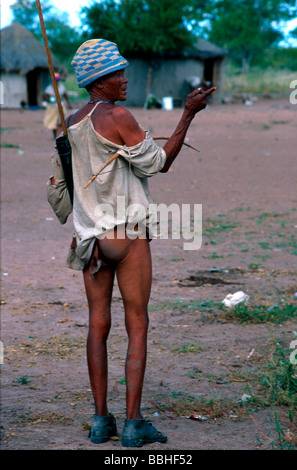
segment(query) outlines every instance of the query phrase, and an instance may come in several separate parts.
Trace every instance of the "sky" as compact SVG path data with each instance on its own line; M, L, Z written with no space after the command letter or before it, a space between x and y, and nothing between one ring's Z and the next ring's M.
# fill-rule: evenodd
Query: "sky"
M51 4L59 10L65 12L69 13L70 25L73 26L80 26L79 16L78 15L81 7L85 6L89 6L92 0L63 0L63 2L60 0L51 0ZM14 0L0 0L1 8L1 28L2 28L11 24L13 16L9 7L16 2ZM287 23L284 31L289 31L297 28L297 18ZM287 41L288 44L296 46L297 41L292 39ZM42 0L41 1L42 6Z
M91 0L51 0L50 4L51 4L59 10L62 11L67 12L69 15L71 26L79 26L80 24L78 14L82 6L87 6L91 3ZM0 0L1 6L1 28L2 28L11 24L13 17L11 11L10 6L15 3L16 0ZM40 2L42 8L42 0Z

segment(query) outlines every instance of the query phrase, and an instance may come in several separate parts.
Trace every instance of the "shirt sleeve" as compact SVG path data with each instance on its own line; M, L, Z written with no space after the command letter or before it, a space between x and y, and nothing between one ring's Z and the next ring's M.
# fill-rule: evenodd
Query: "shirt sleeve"
M164 167L167 157L165 152L163 148L159 147L153 139L149 132L147 132L145 139L139 143L134 146L130 147L124 146L119 149L118 152L121 156L133 166L134 174L140 178L150 177L158 173Z

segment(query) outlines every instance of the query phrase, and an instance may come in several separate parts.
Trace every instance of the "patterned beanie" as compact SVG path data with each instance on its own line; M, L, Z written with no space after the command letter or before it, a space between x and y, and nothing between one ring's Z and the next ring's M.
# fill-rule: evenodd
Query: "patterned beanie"
M83 88L98 78L108 74L125 68L129 66L128 61L121 56L119 52L116 44L104 39L91 39L82 44L77 51L71 63L76 73L78 87Z

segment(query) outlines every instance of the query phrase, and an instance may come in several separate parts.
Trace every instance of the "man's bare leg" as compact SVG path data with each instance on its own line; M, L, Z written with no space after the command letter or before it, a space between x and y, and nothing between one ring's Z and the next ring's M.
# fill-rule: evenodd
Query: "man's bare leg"
M99 416L108 416L107 397L107 380L108 376L107 365L107 349L106 344L111 324L111 319L110 308L114 278L114 268L103 266L94 277L94 280L90 279L90 271L88 269L83 272L85 286L89 307L89 330L87 342L87 356L90 381L95 403L95 414Z
M108 414L106 401L107 389L107 356L106 343L111 324L110 308L114 276L114 271L116 270L119 288L123 299L125 311L125 321L129 342L125 370L127 386L126 409L127 419L136 419L141 417L140 406L146 362L148 320L147 307L150 294L152 278L152 269L150 247L147 239L118 239L114 238L101 240L99 243L101 256L110 266L102 266L92 281L88 269L83 273L90 312L90 322L87 351L90 379L95 401L96 414L103 416Z
M127 389L126 402L126 411L127 419L138 419L142 418L140 409L144 377L146 365L147 347L147 334L149 321L147 311L147 306L149 301L152 278L152 269L150 248L148 240L144 239L136 239L132 244L126 257L117 265L116 272L119 287L123 299L125 311L125 322L129 341L125 369Z

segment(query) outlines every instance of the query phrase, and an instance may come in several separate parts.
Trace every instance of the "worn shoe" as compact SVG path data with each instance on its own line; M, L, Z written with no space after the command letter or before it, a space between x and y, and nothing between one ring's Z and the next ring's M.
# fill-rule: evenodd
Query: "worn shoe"
M126 447L142 447L144 443L148 443L159 442L164 443L167 441L167 437L164 433L159 431L153 426L151 422L145 419L140 419L130 420L126 419L125 422L122 437L122 445Z
M96 443L97 444L106 442L113 436L117 436L117 430L115 417L111 413L107 416L101 416L93 415L93 422L90 433L89 437L90 437L92 443Z

